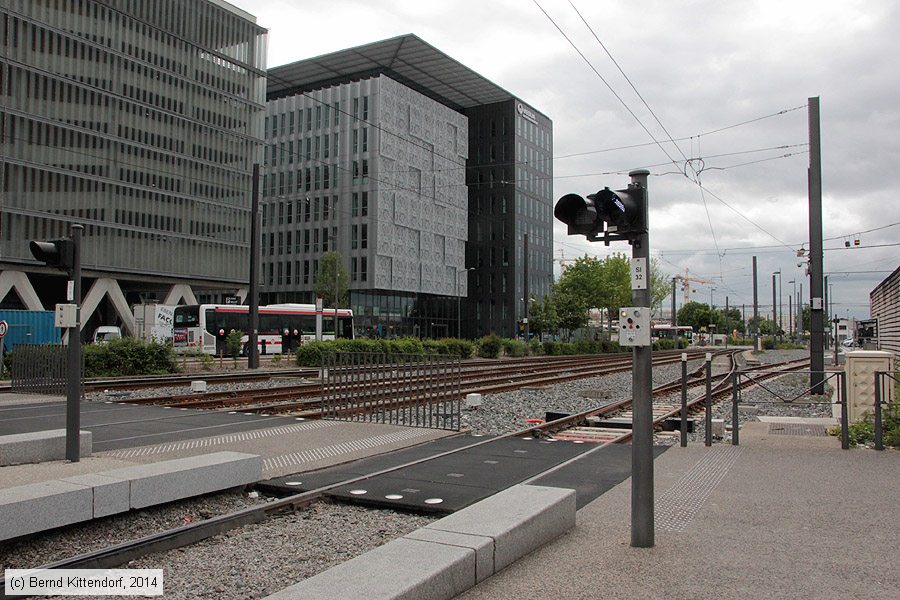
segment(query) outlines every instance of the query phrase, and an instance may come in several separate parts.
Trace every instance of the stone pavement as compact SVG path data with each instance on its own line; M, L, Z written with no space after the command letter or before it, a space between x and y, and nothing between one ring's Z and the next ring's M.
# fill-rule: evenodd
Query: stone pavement
M769 423L751 423L741 430L741 447L718 443L709 448L699 444L671 448L655 461L655 547L634 549L630 545L630 478L577 512L576 527L571 532L541 548L458 597L462 600L541 598L644 598L725 599L736 598L900 599L900 558L897 551L900 528L900 451L841 450L838 438L791 435Z

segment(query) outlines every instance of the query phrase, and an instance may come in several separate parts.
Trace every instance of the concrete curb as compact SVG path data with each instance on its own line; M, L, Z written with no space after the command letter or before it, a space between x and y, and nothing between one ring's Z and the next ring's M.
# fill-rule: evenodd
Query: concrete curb
M64 460L66 456L66 429L61 429L41 431L0 436L0 466L6 466L58 460ZM89 457L92 453L92 432L83 430L79 434L79 457Z
M262 460L260 456L235 452L219 452L187 458L146 464L15 487L0 490L0 541L124 512L134 508L140 508L249 484L260 480L262 476Z
M304 599L324 600L360 597L376 600L446 600L454 597L494 574L518 559L573 528L575 524L576 500L575 490L529 485L517 485L437 521L267 597L272 600Z

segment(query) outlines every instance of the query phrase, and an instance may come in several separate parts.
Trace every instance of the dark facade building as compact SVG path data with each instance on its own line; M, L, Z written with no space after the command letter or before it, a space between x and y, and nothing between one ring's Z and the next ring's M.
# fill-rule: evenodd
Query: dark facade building
M318 261L325 251L338 250L350 275L350 306L357 316L358 334L383 336L476 337L490 333L512 338L525 312L526 245L529 296L540 298L547 293L552 275L552 122L545 115L413 35L406 35L270 69L268 87L266 172L263 241L263 302L312 301Z
M177 303L179 299L194 300L194 292L203 289L234 289L248 284L251 165L261 160L267 32L250 15L219 0L155 0L149 3L124 0L0 0L0 302L4 307L49 308L65 299L65 277L33 260L27 242L67 236L73 222L84 225L82 260L85 278L83 328L115 320L133 332L134 322L129 306L142 300Z

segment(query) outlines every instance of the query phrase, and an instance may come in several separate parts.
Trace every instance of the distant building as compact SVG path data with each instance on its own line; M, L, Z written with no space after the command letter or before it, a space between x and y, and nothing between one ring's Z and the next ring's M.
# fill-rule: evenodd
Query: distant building
M406 35L274 68L269 70L263 221L263 302L312 301L318 262L324 252L338 250L350 275L350 300L360 335L437 337L452 336L476 337L493 332L506 337L515 336L516 321L524 315L525 235L529 250L529 295L540 298L548 292L552 271L552 123L545 115L413 35Z
M249 219L252 164L261 160L267 32L248 14L220 0L181 1L73 0L62 2L0 0L0 220L0 307L43 309L65 300L65 275L32 259L27 242L67 236L72 223L83 224L84 313L82 331L119 321L132 333L135 325L128 306L143 300L170 303L193 300L201 290L232 290L247 285L249 268Z

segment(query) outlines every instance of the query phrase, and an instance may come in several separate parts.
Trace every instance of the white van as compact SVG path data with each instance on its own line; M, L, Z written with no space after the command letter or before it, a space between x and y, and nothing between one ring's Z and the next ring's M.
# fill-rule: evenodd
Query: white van
M116 326L100 326L95 331L93 337L93 343L102 343L107 342L113 339L117 339L122 337L122 332L120 327Z

